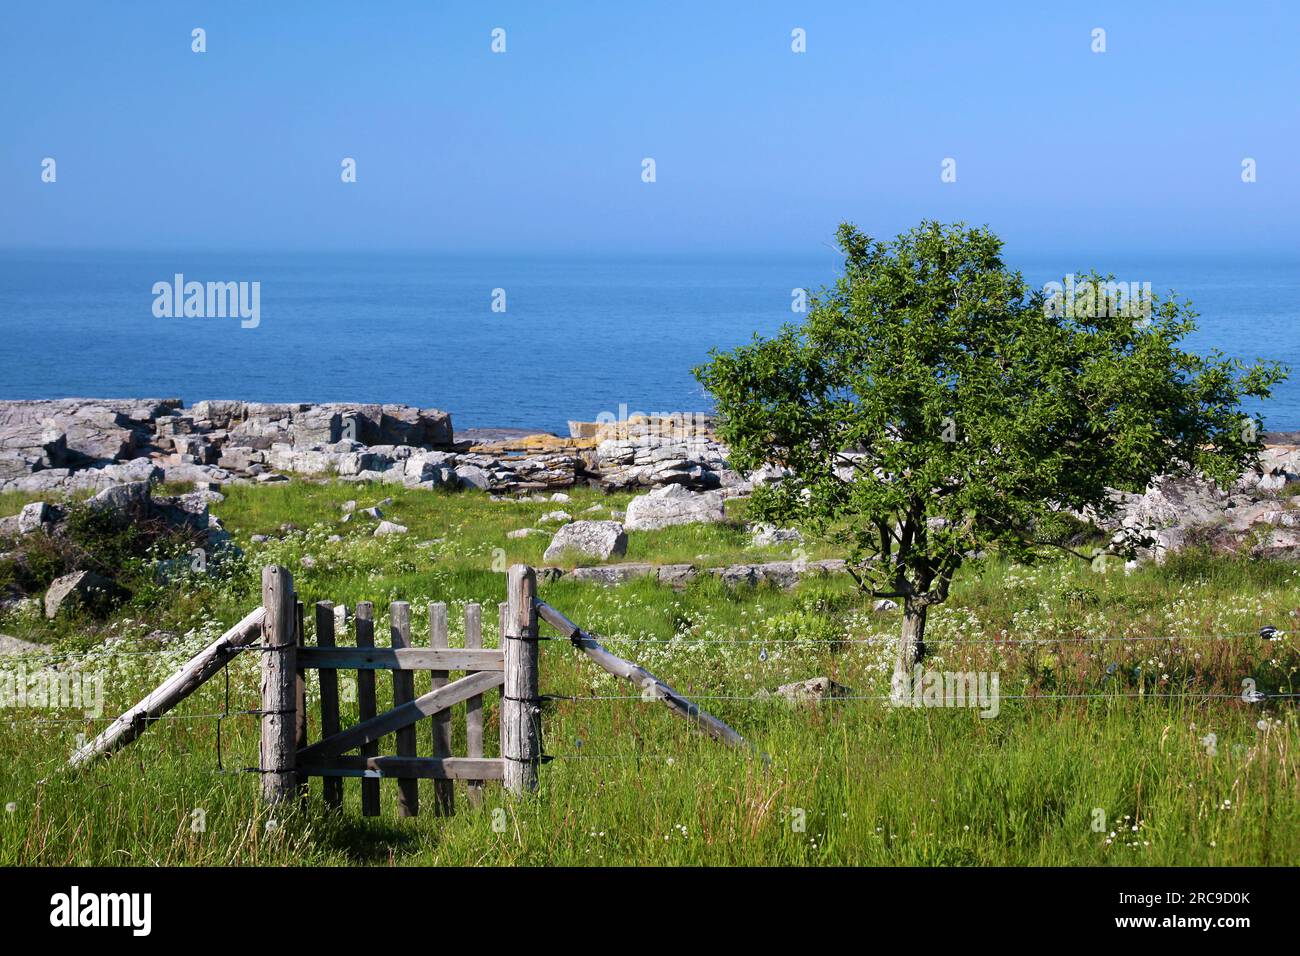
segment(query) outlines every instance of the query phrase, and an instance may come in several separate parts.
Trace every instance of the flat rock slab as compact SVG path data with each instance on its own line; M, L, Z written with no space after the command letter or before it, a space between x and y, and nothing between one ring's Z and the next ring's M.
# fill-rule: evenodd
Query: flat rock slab
M12 636L0 634L0 657L17 656L43 652L47 649L42 645L20 639Z
M725 520L724 497L718 492L693 492L680 484L671 484L635 498L627 505L625 524L628 530L653 530L676 525L694 523L715 523Z
M604 561L611 557L625 555L628 541L623 525L615 521L593 521L586 520L572 522L559 528L545 551L544 560L550 561L555 560L568 553Z

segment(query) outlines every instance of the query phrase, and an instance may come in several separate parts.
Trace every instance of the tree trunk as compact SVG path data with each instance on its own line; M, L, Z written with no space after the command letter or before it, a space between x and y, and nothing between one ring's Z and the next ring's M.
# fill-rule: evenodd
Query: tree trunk
M927 607L924 603L916 602L909 598L905 600L902 630L899 645L896 666L896 670L910 676L915 665L921 662L925 655L924 635L926 623Z

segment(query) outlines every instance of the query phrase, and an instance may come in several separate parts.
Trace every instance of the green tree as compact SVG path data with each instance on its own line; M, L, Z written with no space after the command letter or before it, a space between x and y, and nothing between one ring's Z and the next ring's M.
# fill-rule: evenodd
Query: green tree
M993 549L1021 561L1065 545L1055 532L1066 513L1113 516L1117 505L1107 489L1140 491L1159 474L1200 473L1222 484L1235 479L1258 455L1262 422L1241 413L1240 398L1264 398L1285 373L1276 362L1247 366L1216 353L1203 357L1181 350L1178 343L1196 327L1190 303L1175 296L1121 299L1109 277L1090 274L1071 283L1072 296L1033 290L1002 262L1002 241L987 229L926 221L890 242L875 241L845 222L836 233L845 261L843 277L811 297L806 321L728 352L715 352L694 373L717 400L720 437L730 446L733 466L746 471L773 464L786 470L783 480L756 486L751 507L764 520L799 522L844 544L850 568L864 592L901 601L904 613L897 665L908 670L923 657L927 608L945 600L955 573L972 554ZM1107 552L1129 556L1142 540L1114 541Z

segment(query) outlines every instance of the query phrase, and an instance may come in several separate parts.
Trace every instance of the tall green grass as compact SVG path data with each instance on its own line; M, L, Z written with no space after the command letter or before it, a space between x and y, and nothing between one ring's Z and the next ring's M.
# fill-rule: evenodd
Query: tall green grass
M303 601L375 602L382 645L389 600L412 601L415 632L426 640L429 600L450 604L453 646L463 639L463 606L502 601L506 563L539 562L546 538L506 539L548 511L624 506L627 498L580 490L569 503L502 503L479 496L297 482L235 489L215 509L247 553L217 573L155 583L145 567L133 569L136 597L106 620L7 617L0 629L49 644L53 664L103 676L107 703L101 719L18 708L0 711L0 864L653 864L1092 864L1293 864L1300 853L1300 775L1294 705L1285 697L1250 705L1238 697L1245 677L1269 694L1292 694L1299 664L1293 635L1262 641L1259 626L1293 627L1300 604L1300 576L1292 565L1190 554L1128 575L1058 559L1028 568L992 560L966 569L928 629L937 669L998 671L1004 698L994 720L964 709L894 709L886 704L897 612L877 613L844 577L807 580L797 589L729 588L707 577L678 592L644 579L608 589L564 579L542 584L542 597L733 725L771 760L723 749L556 640L542 645L542 691L559 698L546 703L542 727L548 755L537 796L512 802L490 783L483 808L472 809L460 785L455 817L433 817L431 783L421 782L423 815L408 821L395 816L395 784L384 782L384 817L361 819L357 783L348 781L344 813L326 814L315 779L307 808L268 812L257 799L258 775L236 771L256 764L258 700L257 655L247 653L216 679L118 756L76 773L62 768L81 734L92 734L257 603L260 566L275 562L290 566ZM735 524L634 534L627 559L717 564L791 556L790 551L748 549L741 503L733 503ZM778 684L827 675L851 690L851 698L795 707L770 696ZM374 539L367 519L340 522L342 500L365 506L392 495L385 515L410 527L409 535ZM497 734L495 694L488 694L487 739L493 753ZM429 720L418 728L420 753L432 753ZM379 673L380 707L392 700L389 675ZM458 707L456 748L463 753L463 721Z

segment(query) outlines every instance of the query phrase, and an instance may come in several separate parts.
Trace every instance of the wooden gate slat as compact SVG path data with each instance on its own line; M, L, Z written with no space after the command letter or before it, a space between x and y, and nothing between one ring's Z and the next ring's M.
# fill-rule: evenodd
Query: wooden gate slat
M472 759L483 757L483 696L479 694L469 698L466 703L466 730L467 756ZM478 649L482 647L482 610L480 604L472 603L465 607L465 646L467 650ZM467 798L471 806L481 806L484 794L484 782L482 778L467 780Z
M447 758L452 756L452 708L445 708L431 717L432 731L432 754L434 758ZM429 604L430 626L430 645L435 651L448 649L448 629L447 606L442 601ZM449 779L439 779L434 782L435 802L435 812L439 815L451 815L454 811L454 782ZM448 685L448 669L440 669L431 671L431 690L438 690Z
M308 721L306 675L305 669L297 662L297 651L295 657L295 745L297 750L307 746L309 740L309 726ZM304 604L295 593L294 598L295 620L295 642L299 650L305 646L305 611ZM309 792L308 784L305 778L300 778L298 782L298 796L304 801L308 798Z
M357 674L357 693L359 713L359 722L356 726L364 726L368 720L373 720L376 715L376 677L372 670L363 670ZM365 648L374 646L373 604L367 601L358 603L356 609L356 639L358 647ZM378 779L363 779L361 785L362 811L363 816L375 817L380 815L380 785ZM374 742L366 742L361 748L361 755L368 757L378 756L378 746L376 737Z
M324 758L320 763L313 762L299 765L299 772L308 776L320 776L327 780L348 777L360 777L374 779L381 777L415 778L448 781L459 779L502 780L504 776L504 761L499 758L413 758L386 756L365 757L344 755Z
M318 676L320 692L321 734L324 739L338 733L341 728L338 689L338 675L336 670L322 669ZM333 602L321 601L315 604L315 620L317 644L319 648L333 648L335 644L335 615ZM323 800L328 809L337 809L342 807L342 779L326 777L323 781ZM307 652L301 651L299 658L299 666L307 666L301 656Z
M504 655L497 649L425 648L414 647L399 649L338 647L332 646L328 648L314 647L305 648L299 653L298 663L302 668L326 671L347 670L392 670L415 671L420 670L443 671L458 670L469 671L492 670L501 671L504 667Z
M299 760L319 761L320 756L341 754L370 743L448 707L503 684L505 678L501 672L477 672L453 681L445 687L425 694L408 703L345 729L333 737L313 744L298 754Z
M390 631L391 645L394 650L411 647L410 615L410 606L408 602L398 601L390 603ZM398 814L402 817L412 817L418 815L419 795L417 778L403 778L398 779ZM394 709L398 709L414 700L414 672L393 670L392 677ZM396 752L399 757L417 757L417 738L415 725L407 725L396 729Z

